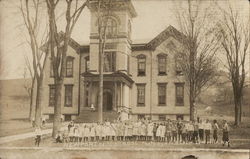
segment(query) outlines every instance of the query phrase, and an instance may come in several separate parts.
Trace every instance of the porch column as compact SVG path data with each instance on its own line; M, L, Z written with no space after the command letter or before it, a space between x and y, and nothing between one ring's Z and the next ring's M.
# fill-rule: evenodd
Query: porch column
M129 106L129 88L125 83L123 86L123 104L122 105L128 108Z
M87 97L87 81L84 81L84 96L83 100L82 104L83 102L83 107L87 107L88 105L88 103L86 103Z
M92 103L92 85L93 85L92 81L89 82L89 86L88 99L88 107L90 107ZM96 107L96 106L95 105L95 107Z
M123 106L123 83L121 81L120 86L120 101L119 106Z
M113 96L113 110L115 110L116 112L117 108L117 83L116 80L114 83L114 87L113 91L114 89Z

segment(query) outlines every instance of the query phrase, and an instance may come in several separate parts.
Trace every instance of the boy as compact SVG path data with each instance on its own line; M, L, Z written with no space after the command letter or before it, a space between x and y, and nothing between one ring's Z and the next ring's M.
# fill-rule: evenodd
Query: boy
M217 122L217 120L214 120L213 129L213 137L214 143L217 143L218 139L218 132L219 128Z
M200 143L203 143L204 139L204 124L202 120L203 119L200 119L198 124L199 132L199 137Z
M42 132L40 127L39 127L35 129L35 134L36 136L35 141L35 145L39 147L41 140Z

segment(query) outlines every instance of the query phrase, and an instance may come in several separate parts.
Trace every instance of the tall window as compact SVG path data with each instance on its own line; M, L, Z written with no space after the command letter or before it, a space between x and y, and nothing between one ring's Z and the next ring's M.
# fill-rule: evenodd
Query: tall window
M49 85L49 106L54 106L55 104L55 86L53 85Z
M181 56L176 56L175 59L176 73L176 75L183 75L181 64L182 59L183 60Z
M165 121L166 119L166 115L159 115L159 120L161 121Z
M116 59L115 52L113 51L109 52L105 52L104 55L104 72L114 72L115 70L115 63Z
M90 68L89 64L90 66L89 57L88 55L86 58L85 56L85 72L88 72L89 70L89 66Z
M137 84L137 105L140 106L145 106L145 84Z
M144 55L139 55L138 57L137 55L138 63L138 76L145 76L146 74L146 56Z
M109 17L104 17L101 24L101 34L104 34L104 30L106 25L106 36L108 37L112 37L116 35L117 35L117 23L113 18Z
M167 55L163 54L159 54L158 57L158 74L161 75L166 75L167 60Z
M73 85L65 85L65 107L72 107L72 103L73 91Z
M50 77L54 77L53 64L52 59L50 59Z
M177 83L175 84L176 86L176 106L184 106L184 83Z
M73 77L73 63L74 57L68 56L66 60L66 77Z
M166 83L158 83L158 102L159 106L166 105Z
M132 31L131 21L129 19L128 24L128 38L131 39L131 35Z

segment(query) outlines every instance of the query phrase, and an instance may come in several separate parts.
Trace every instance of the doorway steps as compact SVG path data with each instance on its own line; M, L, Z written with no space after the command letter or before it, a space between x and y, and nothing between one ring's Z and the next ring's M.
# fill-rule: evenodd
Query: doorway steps
M96 111L86 110L82 110L80 113L80 114L75 121L75 122L80 123L85 123L98 122L98 112ZM108 121L112 121L117 120L118 116L119 116L117 112L115 111L103 111L103 121L108 120Z

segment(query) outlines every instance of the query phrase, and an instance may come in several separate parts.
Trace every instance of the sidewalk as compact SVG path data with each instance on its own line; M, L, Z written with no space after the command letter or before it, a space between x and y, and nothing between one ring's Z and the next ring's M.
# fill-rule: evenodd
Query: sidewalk
M0 138L0 144L7 143L13 141L25 139L35 137L35 133L34 132L31 132L27 133L15 135L3 137ZM42 135L52 134L50 133L52 133L52 129L44 129L46 130L42 130Z
M31 138L35 137L35 132L33 131L31 132L20 134L8 136L0 137L0 144L6 143L10 142L24 139ZM49 124L45 124L51 128L46 128L42 130L42 135L45 135L52 134L52 123L47 123ZM68 123L69 122L66 122L62 123L62 126L66 126Z

